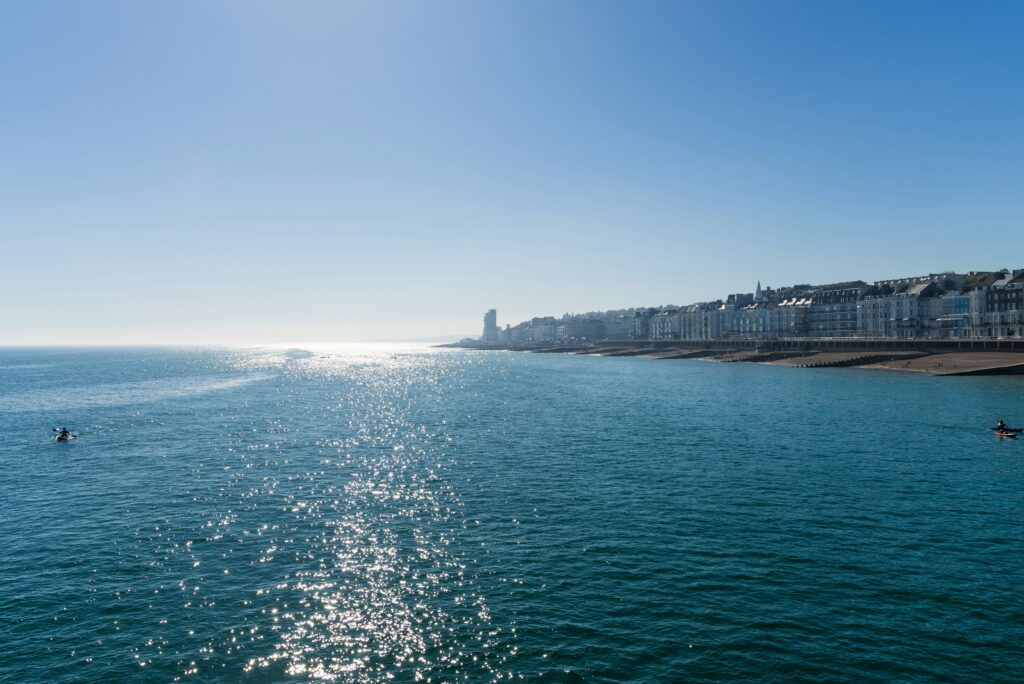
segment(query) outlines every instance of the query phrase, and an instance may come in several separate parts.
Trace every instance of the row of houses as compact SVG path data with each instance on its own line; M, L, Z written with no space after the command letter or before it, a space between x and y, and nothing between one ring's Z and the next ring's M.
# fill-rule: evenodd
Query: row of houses
M514 326L508 326L499 332L499 341L503 344L518 344L541 341L580 340L632 339L633 309L627 313L617 313L609 319L600 314L573 315L567 314L561 318L547 317L538 317Z
M507 344L560 340L701 340L727 338L772 339L795 337L822 338L1024 338L1024 270L994 272L944 273L880 281L870 285L861 280L816 286L796 285L778 289L762 288L759 282L754 293L732 294L722 300L680 306L666 306L532 319L500 331L499 338Z
M869 284L862 281L845 282L814 287L796 286L780 291L758 289L753 295L732 295L724 301L695 304L675 310L637 311L635 327L637 339L653 339L779 338L786 337L837 338L851 337L911 339L920 338L999 338L1024 337L1024 270L982 274L940 274Z

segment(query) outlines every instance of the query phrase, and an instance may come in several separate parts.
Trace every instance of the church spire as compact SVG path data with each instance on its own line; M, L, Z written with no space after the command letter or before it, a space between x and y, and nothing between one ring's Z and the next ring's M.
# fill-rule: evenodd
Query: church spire
M755 295L755 300L760 300L762 297L762 291L760 282L758 279Z

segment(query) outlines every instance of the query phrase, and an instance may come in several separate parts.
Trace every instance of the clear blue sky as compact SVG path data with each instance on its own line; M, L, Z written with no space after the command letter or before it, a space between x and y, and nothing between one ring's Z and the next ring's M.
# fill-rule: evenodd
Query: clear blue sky
M712 299L763 284L872 279L933 271L1024 267L1024 2L583 2L526 0L513 2L58 2L5 0L0 12L0 343L330 341L478 333L484 309L497 307L501 325L535 315Z

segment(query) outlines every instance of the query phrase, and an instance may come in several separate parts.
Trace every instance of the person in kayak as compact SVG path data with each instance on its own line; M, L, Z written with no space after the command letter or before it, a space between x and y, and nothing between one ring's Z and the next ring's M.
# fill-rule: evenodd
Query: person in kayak
M57 439L64 441L68 440L72 438L72 434L68 430L66 427L62 427L58 433Z
M1003 432L1007 432L1008 428L1004 421L1001 418L997 423L996 427L996 431Z

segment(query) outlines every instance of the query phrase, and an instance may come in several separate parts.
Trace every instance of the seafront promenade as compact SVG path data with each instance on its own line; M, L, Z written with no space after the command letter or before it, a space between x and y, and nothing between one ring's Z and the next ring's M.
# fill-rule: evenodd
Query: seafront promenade
M651 341L607 341L595 343L534 343L506 345L467 341L437 346L452 348L550 353L584 354L604 356L640 356L663 360L680 359L700 359L723 362L751 362L770 363L803 368L851 367L942 375L997 375L1024 374L1024 340L961 339L955 340L833 338L829 339L794 338L773 340L736 339Z

